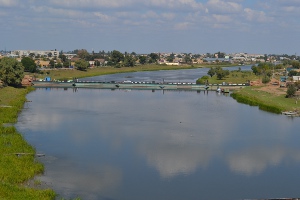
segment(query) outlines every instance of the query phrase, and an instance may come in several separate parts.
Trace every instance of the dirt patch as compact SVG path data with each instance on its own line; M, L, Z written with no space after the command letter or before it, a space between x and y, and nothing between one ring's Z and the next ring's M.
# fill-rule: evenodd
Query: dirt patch
M280 87L280 83L281 84L277 79L273 79L269 82L270 83L264 84L260 82L256 82L255 85L256 86L262 86L256 90L258 90L270 93L274 95L279 95L277 96L281 95L286 94L287 90L287 88L285 87Z

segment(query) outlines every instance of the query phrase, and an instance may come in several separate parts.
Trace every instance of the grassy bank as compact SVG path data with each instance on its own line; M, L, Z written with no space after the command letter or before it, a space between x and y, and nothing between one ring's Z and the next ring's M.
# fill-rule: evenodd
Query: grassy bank
M285 94L279 95L273 94L259 90L259 87L247 87L240 90L235 91L232 95L232 97L238 101L238 102L247 104L253 106L257 106L260 108L259 109L275 113L280 113L283 111L287 111L300 110L300 105L296 104L295 99L289 98L285 98Z
M53 79L59 80L70 79L77 77L78 78L90 77L95 76L111 74L122 73L132 72L143 71L148 71L169 70L190 69L196 68L196 67L188 65L177 66L157 65L138 65L140 66L130 67L123 67L119 68L111 67L105 67L91 68L86 71L81 71L73 69L63 69L43 70L44 74L35 74L34 76L38 78L44 78L45 76L49 76Z
M260 79L260 77L255 75L255 74L250 71L231 71L230 74L222 79L218 79L216 75L212 77L209 77L208 82L214 84L222 84L223 82L230 83L236 83L234 84L245 83L251 81Z
M42 173L44 169L43 165L35 160L35 149L26 142L20 133L18 133L15 127L9 124L17 122L18 113L21 111L26 100L25 95L33 89L27 88L28 89L22 88L18 89L10 87L0 88L0 199L38 199L36 200L45 199L55 199L55 192L49 189L44 190L34 189L26 186L26 182L31 179L36 175Z
M70 79L74 78L75 77L80 78L96 76L103 75L120 73L124 73L142 71L148 71L169 70L191 69L199 68L208 67L214 67L217 65L183 65L177 66L157 65L153 65L155 64L149 65L150 64L146 65L140 65L132 67L123 67L119 68L111 67L105 67L91 68L86 71L72 70L67 69L63 69L43 70L44 74L36 74L34 75L38 78L44 78L45 76L49 76L53 79L59 80ZM226 67L233 66L235 65L231 65L227 64L229 65L218 65L216 66Z

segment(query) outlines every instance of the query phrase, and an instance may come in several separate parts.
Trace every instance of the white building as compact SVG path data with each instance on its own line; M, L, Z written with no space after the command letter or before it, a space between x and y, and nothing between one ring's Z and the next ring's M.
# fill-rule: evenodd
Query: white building
M42 50L14 50L16 51L12 51L11 54L18 55L20 57L25 56L29 56L30 54L34 54L34 56L47 57L58 57L59 55L59 51L53 50L44 51Z

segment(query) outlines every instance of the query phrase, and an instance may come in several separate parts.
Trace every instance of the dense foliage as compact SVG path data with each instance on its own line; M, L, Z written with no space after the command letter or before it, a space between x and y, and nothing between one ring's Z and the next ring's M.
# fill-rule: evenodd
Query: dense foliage
M29 72L34 73L38 71L37 66L34 60L30 57L23 57L21 61L22 64L24 68L24 72L25 71Z
M213 68L213 67L209 70L207 74L212 77L215 75L216 75L218 80L221 80L230 74L229 70L225 70L223 69L219 66L215 68Z
M13 58L12 58L5 57L0 60L0 80L2 80L5 86L6 85L15 86L19 86L21 83L24 76L24 68L22 64L15 59Z
M76 69L82 71L86 71L89 65L89 63L87 61L83 60L79 60L75 62L75 65Z
M288 85L288 87L286 97L289 98L294 96L297 90L296 86L293 84L292 84Z

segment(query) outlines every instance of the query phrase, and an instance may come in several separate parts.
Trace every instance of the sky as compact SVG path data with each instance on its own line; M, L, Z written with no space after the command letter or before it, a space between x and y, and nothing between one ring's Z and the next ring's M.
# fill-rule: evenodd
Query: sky
M0 0L0 50L56 50L71 51L77 49L85 49L92 52L117 50L123 52L150 53L154 52L195 53L214 53L219 51L229 53L285 54L291 55L300 54L300 0L160 0Z

